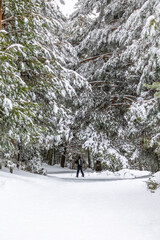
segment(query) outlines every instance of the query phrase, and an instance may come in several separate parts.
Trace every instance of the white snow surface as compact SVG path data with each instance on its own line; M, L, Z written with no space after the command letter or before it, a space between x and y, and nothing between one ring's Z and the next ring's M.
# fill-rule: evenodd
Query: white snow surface
M149 178L143 179L137 179L125 180L92 182L82 181L77 181L73 176L73 181L64 180L50 176L41 176L28 173L15 169L14 174L10 174L7 169L3 168L0 172L0 204L1 208L0 219L0 239L3 240L54 240L107 240L159 240L160 226L160 206L159 202L160 192L159 188L154 194L147 190L146 182ZM145 175L139 172L134 172L134 175ZM122 170L120 175L124 175L127 170ZM55 170L50 167L49 171ZM55 168L58 172L58 167Z
M151 180L159 184L160 186L160 171L156 173L152 176Z
M151 172L147 171L132 170L128 169L124 169L119 171L112 173L114 172L106 171L98 172L94 172L91 170L84 170L85 175L85 179L81 177L81 173L79 173L79 177L77 180L98 180L114 180L133 179L138 178L149 177L151 174ZM47 170L48 176L51 176L56 177L62 179L72 179L76 178L76 170L69 170L66 168L63 169L56 165L54 167L43 164L43 167ZM62 172L63 170L63 174Z

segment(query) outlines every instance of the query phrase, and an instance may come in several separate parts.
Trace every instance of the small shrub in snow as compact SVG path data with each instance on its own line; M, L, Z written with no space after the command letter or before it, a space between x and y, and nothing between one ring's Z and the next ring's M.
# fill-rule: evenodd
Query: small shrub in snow
M159 188L160 188L160 172L155 173L148 181L147 184L148 189L153 193Z
M114 172L117 171L121 170L123 167L123 165L119 157L114 154L107 154L106 159L108 160L104 162L103 160L102 166L103 170L109 170Z
M13 174L13 171L16 166L17 165L13 162L9 160L4 159L6 160L1 161L1 168L4 164L5 167L9 168L11 174L12 172Z
M46 174L46 170L42 167L42 164L40 159L36 157L34 157L29 161L27 163L26 170L30 172L44 175Z
M159 185L157 182L150 180L147 182L147 186L149 190L153 193L154 193L157 188L160 187L160 183Z

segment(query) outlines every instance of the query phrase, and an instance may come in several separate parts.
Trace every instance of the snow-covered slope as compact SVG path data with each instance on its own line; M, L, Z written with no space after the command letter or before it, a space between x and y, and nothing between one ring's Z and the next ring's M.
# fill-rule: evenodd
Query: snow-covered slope
M128 180L124 181L100 182L66 182L56 178L42 176L25 173L21 171L15 171L15 174L10 174L6 171L0 171L0 204L1 208L0 219L0 240L7 240L58 240L107 240L158 240L160 229L160 210L159 199L160 191L158 190L153 194L148 191L146 186L145 179Z

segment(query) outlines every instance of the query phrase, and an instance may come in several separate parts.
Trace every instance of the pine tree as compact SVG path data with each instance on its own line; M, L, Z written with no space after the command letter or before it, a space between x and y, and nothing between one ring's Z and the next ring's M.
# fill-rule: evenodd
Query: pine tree
M77 66L77 71L87 78L92 87L93 91L91 103L85 113L90 112L90 114L84 122L87 128L82 135L87 136L86 131L91 132L83 145L91 147L92 151L96 157L98 156L102 161L107 159L107 165L111 166L116 165L114 157L124 165L129 164L138 168L146 167L150 170L153 165L141 155L146 155L147 151L142 143L146 135L153 136L159 131L158 127L153 131L155 124L153 118L157 122L157 117L153 117L159 107L154 108L155 104L155 100L151 100L152 94L144 89L144 83L151 83L159 78L159 41L159 1L147 1L143 0L139 1L88 1L86 0L78 2L78 9L74 15L83 14L88 16L96 12L96 16L91 18L91 23L87 33L84 28L85 37L76 47L81 62ZM137 117L142 111L140 106L140 101L146 110L145 120ZM157 166L157 154L154 158L154 147L149 158L153 158ZM152 129L148 124L152 122ZM136 152L139 154L134 158ZM141 158L141 162L136 160ZM143 126L147 123L147 127ZM112 155L110 153L112 148Z
M85 80L72 70L67 69L74 62L70 59L76 60L75 52L70 44L65 40L63 40L63 27L65 19L59 11L54 1L24 1L5 1L5 9L6 19L3 23L5 30L1 31L1 50L3 54L1 56L1 72L0 76L3 81L1 83L1 109L2 114L1 121L1 125L3 129L1 136L1 152L7 156L13 157L17 155L18 160L27 160L32 159L35 154L40 160L42 150L61 145L64 141L68 141L70 126L73 121L72 105L73 98L77 97L76 90L82 88L87 85Z
M9 156L10 154L14 156L17 147L15 147L16 143L20 143L20 139L24 139L24 143L29 140L27 139L35 136L34 132L37 131L37 126L34 122L36 115L36 110L38 107L37 103L34 103L31 99L29 95L29 86L25 82L21 75L21 69L24 68L24 64L25 64L23 60L27 53L30 54L29 48L24 44L22 35L20 38L22 30L20 30L20 26L14 26L19 23L18 19L22 19L20 25L22 25L23 21L22 16L18 15L18 6L20 9L23 5L22 2L16 3L18 2L11 2L5 2L5 10L7 9L6 15L8 18L2 22L4 26L7 22L7 25L4 30L1 31L1 39L0 43L1 53L0 59L1 63L0 73L1 83L1 117L1 147L3 152L7 152ZM29 8L26 4L26 10L28 14L28 8ZM12 13L15 9L15 15ZM15 21L10 22L11 19ZM21 42L19 41L21 38ZM20 5L13 5L18 4ZM25 23L24 26L25 29Z
M160 7L159 0L138 0L134 1L124 0L98 0L82 0L77 2L77 9L68 20L62 15L54 1L36 0L3 0L0 15L0 23L2 27L0 31L0 123L1 130L0 143L1 155L20 161L26 161L28 170L32 171L43 172L40 160L45 159L51 163L55 162L55 155L60 153L62 167L66 160L74 157L76 153L85 149L88 154L89 163L94 168L94 161L102 161L103 167L114 171L126 167L130 167L155 171L159 168L159 99L154 98L155 90L159 90L159 61L160 57L159 50L159 31ZM148 89L151 84L152 88Z

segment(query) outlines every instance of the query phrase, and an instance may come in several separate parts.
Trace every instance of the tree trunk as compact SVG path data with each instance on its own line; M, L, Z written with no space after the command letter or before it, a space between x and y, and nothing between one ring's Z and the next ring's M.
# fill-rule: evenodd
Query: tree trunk
M22 160L22 138L20 142L18 145L18 155L17 164L17 168L19 168L21 164Z
M57 164L56 163L56 149L54 147L53 152L53 165Z
M0 30L2 30L2 0L0 0Z
M47 160L47 150L45 148L42 152L43 160L45 163Z
M88 167L91 168L91 163L90 152L89 148L87 149L88 155Z
M47 159L49 165L53 166L53 153L54 149L53 148L48 150Z
M64 147L64 151L61 158L61 167L64 168L65 164L66 153L66 149L68 148Z

